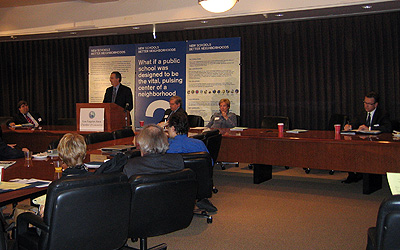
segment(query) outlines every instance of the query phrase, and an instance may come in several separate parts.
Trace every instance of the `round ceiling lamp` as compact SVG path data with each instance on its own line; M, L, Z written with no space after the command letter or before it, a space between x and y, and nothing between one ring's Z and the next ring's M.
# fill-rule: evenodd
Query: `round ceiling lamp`
M216 13L220 13L225 12L229 10L234 7L234 5L239 1L237 0L198 0L198 3L206 10L210 12Z

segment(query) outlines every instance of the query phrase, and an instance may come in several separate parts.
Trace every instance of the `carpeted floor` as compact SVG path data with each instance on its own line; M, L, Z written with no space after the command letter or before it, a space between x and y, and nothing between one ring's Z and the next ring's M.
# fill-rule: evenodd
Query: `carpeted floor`
M299 168L291 168L287 170L283 167L274 167L273 179L258 185L252 184L252 170L247 169L247 164L240 164L239 168L229 166L224 171L217 167L214 171L214 182L219 191L210 199L219 211L213 214L213 224L207 224L204 218L194 217L190 226L186 229L163 236L153 237L148 240L150 246L165 242L170 250L207 249L228 249L232 250L257 249L279 250L284 249L310 250L319 249L334 250L332 249L351 250L365 249L368 227L374 226L379 205L384 198L391 195L385 176L383 189L368 195L362 195L362 182L351 184L343 184L339 182L347 177L347 173L337 172L330 176L326 170L312 170L309 175ZM128 244L138 248L138 242Z

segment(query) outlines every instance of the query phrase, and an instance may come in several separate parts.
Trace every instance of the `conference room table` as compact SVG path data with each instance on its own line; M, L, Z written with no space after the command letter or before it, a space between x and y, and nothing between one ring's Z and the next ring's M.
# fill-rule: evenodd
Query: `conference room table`
M58 179L59 175L55 171L53 163L55 161L60 161L59 157L48 157L44 159L39 159L31 158L33 160L17 159L15 164L3 170L2 179L3 181L7 181L18 178L23 179L28 179L32 178L52 181ZM0 206L11 204L27 199L31 199L46 193L48 187L40 188L32 187L34 188L27 188L8 192L0 193ZM105 153L100 150L101 148L116 145L131 145L134 137L127 137L125 138L102 142L93 144L87 146L88 151L84 162L91 162L91 155L101 155L110 159L110 153ZM94 169L90 169L90 171L94 171Z
M64 134L73 132L81 134L86 135L93 132L83 131L77 131L76 125L47 125L41 126L37 128L18 128L13 130L2 124L2 138L6 143L11 144L16 144L22 148L27 148L34 152L42 152L46 150L48 146L52 141L59 140Z
M370 194L382 187L382 176L388 172L400 173L400 138L388 133L374 135L360 134L349 135L337 134L333 131L316 131L312 130L300 133L287 133L287 131L280 135L276 129L245 129L241 131L232 131L228 129L220 129L220 133L223 134L221 145L217 161L224 162L231 162L254 163L253 181L256 185L272 178L272 166L284 166L317 169L321 169L363 173L363 194Z

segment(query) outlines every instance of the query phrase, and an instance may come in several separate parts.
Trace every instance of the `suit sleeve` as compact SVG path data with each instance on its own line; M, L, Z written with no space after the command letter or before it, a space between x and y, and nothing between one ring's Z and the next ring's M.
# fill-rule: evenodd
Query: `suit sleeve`
M23 158L24 157L24 153L21 150L9 147L5 142L0 139L0 157L2 160L11 159Z

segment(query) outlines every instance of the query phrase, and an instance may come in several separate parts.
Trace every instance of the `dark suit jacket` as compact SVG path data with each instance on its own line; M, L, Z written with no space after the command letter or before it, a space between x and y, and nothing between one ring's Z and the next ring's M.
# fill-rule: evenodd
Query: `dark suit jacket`
M164 122L166 118L168 121L170 114L171 116L172 111L171 109L167 109L166 111L165 109L165 112L161 120L160 121L160 122ZM180 112L185 114L187 117L187 114L185 110L181 107L179 107L176 112Z
M129 178L134 175L147 174L155 174L172 172L184 169L184 162L181 154L150 154L142 157L140 156L129 159L125 166L123 171Z
M127 103L129 104L127 108L130 112L133 108L133 101L132 92L130 88L124 85L120 84L115 101L115 103L123 108L125 108ZM112 102L112 98L113 86L107 88L103 101L103 103L110 103Z
M9 147L0 137L0 160L5 160L12 159L23 158L24 156L24 152L18 149Z
M14 122L16 124L24 124L29 123L26 119L24 115L20 112L19 112L13 116L13 119L7 122L7 126L9 126L9 123ZM43 119L40 114L31 112L29 112L35 119L39 124L43 124Z
M389 114L383 110L381 110L378 105L378 107L375 112L371 122L371 130L379 130L383 132L384 133L391 133L392 131L392 126L391 122L389 118ZM356 118L351 124L353 129L357 129L360 125L365 125L366 121L367 114L365 110L364 112L360 113Z

